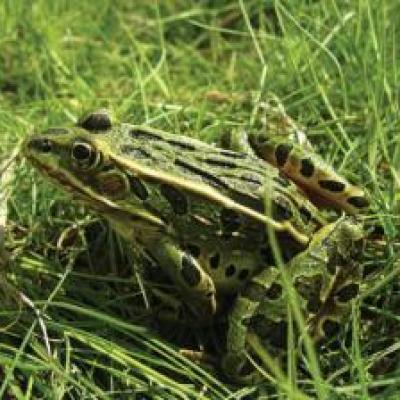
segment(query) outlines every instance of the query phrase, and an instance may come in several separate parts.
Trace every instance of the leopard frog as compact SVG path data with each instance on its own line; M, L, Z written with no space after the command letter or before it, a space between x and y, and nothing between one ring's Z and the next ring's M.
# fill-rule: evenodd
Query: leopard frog
M116 231L130 242L137 253L150 257L164 269L185 300L185 304L198 319L209 320L218 312L220 300L230 295L236 299L230 311L227 342L223 364L225 372L234 379L239 378L245 361L246 333L253 331L271 338L278 335L282 338L287 310L285 293L266 232L272 229L300 300L299 304L315 337L323 336L329 324L338 322L345 311L345 304L357 294L360 277L358 268L344 268L357 249L363 236L361 227L348 216L328 224L319 209L319 200L354 214L368 205L364 191L350 184L316 156L281 139L273 139L264 134L249 136L249 145L238 151L219 148L194 139L154 129L147 126L113 123L105 111L99 110L88 115L73 127L55 127L27 138L23 147L24 155L41 172L60 187L108 220Z

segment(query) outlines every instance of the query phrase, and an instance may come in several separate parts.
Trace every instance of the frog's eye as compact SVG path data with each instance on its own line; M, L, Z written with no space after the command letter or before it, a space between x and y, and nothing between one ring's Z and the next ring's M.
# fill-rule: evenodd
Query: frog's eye
M81 141L76 141L73 145L71 151L71 156L75 163L81 167L88 168L94 167L97 163L99 158L95 149L90 143Z

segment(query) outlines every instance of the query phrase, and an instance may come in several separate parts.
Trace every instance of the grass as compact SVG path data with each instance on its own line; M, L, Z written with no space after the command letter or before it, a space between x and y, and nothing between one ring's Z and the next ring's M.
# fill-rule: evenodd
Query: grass
M312 377L302 374L298 360L292 360L291 367L267 378L262 384L246 387L233 386L210 367L203 368L179 355L176 344L185 342L185 330L180 331L171 323L165 327L153 327L125 245L99 220L44 181L20 157L14 165L12 183L1 188L8 198L6 246L12 256L5 275L20 294L15 293L3 282L4 308L24 296L20 312L4 316L0 345L0 397L21 399L52 398L114 398L189 399L264 398L395 399L400 396L398 328L398 212L400 149L397 134L399 127L399 29L400 5L395 0L334 2L240 0L133 2L102 0L92 1L4 0L0 5L0 160L5 160L27 134L51 125L72 125L84 111L100 107L112 109L118 120L143 123L214 142L222 132L237 126L257 126L263 114L262 104L273 95L279 98L290 116L307 128L307 136L321 155L347 177L370 191L373 209L365 221L382 226L385 234L379 252L363 256L366 270L379 271L379 278L352 307L352 323L345 326L338 352L316 359ZM215 334L218 348L223 346L223 335ZM203 332L196 338L201 344Z

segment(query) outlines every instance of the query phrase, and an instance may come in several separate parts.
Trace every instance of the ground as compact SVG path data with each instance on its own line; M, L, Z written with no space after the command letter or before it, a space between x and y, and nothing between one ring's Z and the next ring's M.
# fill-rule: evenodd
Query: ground
M0 5L0 161L11 167L2 176L1 192L9 201L2 200L0 216L7 204L5 245L11 257L2 277L2 302L5 310L0 343L0 397L21 399L52 398L123 398L188 399L260 398L274 393L282 398L393 399L400 397L397 336L398 328L398 212L400 148L397 133L399 129L399 31L400 3L395 0L377 1L272 1L249 0L185 1L59 0L4 0ZM238 126L255 127L262 120L265 102L272 97L278 98L292 118L305 128L308 138L323 157L350 180L366 188L371 197L370 227L375 230L381 250L372 256L365 254L365 268L380 273L380 279L352 306L352 324L343 335L340 356L316 359L306 380L296 363L287 369L271 375L260 384L248 387L232 385L210 366L201 367L179 355L176 344L184 341L179 337L149 324L141 288L137 285L124 244L109 230L107 225L39 177L18 154L19 142L28 134L51 125L72 125L87 110L103 107L110 109L118 120L141 123L195 137L212 144L221 133ZM343 364L337 361L344 353L347 361ZM99 249L106 249L99 264Z

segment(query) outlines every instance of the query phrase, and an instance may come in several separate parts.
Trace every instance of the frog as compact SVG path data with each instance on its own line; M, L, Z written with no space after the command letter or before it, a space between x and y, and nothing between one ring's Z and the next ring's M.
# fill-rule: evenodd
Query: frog
M255 379L256 372L247 370L247 336L256 332L274 349L286 334L288 300L284 280L288 278L295 291L297 302L305 317L308 332L316 340L326 336L331 326L339 323L347 312L350 301L358 295L362 278L361 267L353 261L361 250L364 237L363 226L356 216L368 207L369 201L365 190L350 183L317 155L283 137L270 136L267 132L250 133L232 132L234 149L218 146L176 133L163 131L144 124L128 124L114 121L107 110L100 109L89 113L72 126L53 127L26 137L22 147L24 156L40 173L77 200L108 221L114 230L131 244L134 255L151 259L167 274L193 318L210 324L217 317L224 299L233 299L227 314L226 343L220 367L229 379L239 382L249 382ZM345 212L342 217L330 222L323 213L322 207L335 208ZM277 263L277 251L271 244L272 238L277 245L281 263Z

